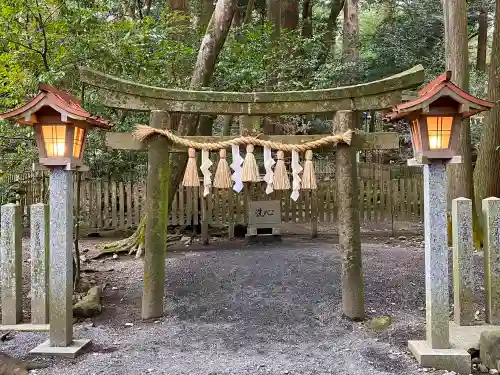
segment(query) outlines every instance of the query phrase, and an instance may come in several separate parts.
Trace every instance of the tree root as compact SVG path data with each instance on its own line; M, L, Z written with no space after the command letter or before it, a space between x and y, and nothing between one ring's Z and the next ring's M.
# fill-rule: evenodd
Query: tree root
M143 256L145 251L145 239L146 219L145 215L141 220L138 227L134 233L127 238L109 243L100 246L101 252L94 258L96 259L111 254L127 252L130 255L135 254L136 259ZM177 234L167 234L167 247L171 245L181 238L181 235Z

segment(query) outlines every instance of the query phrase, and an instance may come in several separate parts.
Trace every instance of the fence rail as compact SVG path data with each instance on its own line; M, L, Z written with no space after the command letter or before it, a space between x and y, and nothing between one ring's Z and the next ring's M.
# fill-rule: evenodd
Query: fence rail
M331 173L319 172L318 190L312 192L301 190L299 199L295 202L290 199L290 191L277 191L269 195L265 195L265 183L255 183L245 186L241 193L213 188L211 193L206 199L206 210L203 209L203 201L200 188L188 188L181 186L171 204L170 225L182 226L199 224L202 217L207 217L209 224L216 226L230 223L239 224L247 224L247 209L249 200L281 200L282 223L308 223L316 216L318 223L335 223L337 219L336 183L335 178ZM145 209L146 186L144 181L138 182L87 179L83 178L81 183L79 220L82 228L92 231L133 228L138 225ZM378 172L360 173L359 182L359 206L361 223L388 221L409 221L418 222L423 220L423 189L421 176L417 175L400 179L389 178L391 173L380 168ZM47 202L47 178L40 174L31 174L17 179L20 189L16 200L22 207L25 228L29 226L29 205L33 203Z

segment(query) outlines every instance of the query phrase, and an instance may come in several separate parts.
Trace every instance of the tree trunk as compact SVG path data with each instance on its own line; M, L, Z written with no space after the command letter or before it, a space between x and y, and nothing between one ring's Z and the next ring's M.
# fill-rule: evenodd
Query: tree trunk
M344 6L343 40L343 55L345 62L352 62L356 61L359 57L359 19L358 15L359 5L359 0L346 0Z
M476 69L480 71L484 72L486 68L487 42L488 24L488 15L487 10L483 7L481 7L479 16L478 21L478 41L477 52Z
M238 27L242 25L243 24L244 16L244 9L240 7L236 7L233 17L232 24L233 27Z
M229 136L231 131L231 127L233 120L233 116L231 115L225 115L224 117L222 131L222 135L225 136Z
M202 0L201 5L201 9L199 25L199 29L204 32L206 29L208 25L214 9L214 4L212 0Z
M267 0L267 19L271 22L272 22L274 26L273 37L275 38L279 37L281 30L281 0Z
M475 203L478 208L481 207L481 200L490 197L500 197L500 171L499 164L500 160L497 148L500 144L500 106L497 105L486 115L474 174ZM500 0L496 0L496 7L495 22L491 54L491 61L489 65L488 96L488 100L495 102L500 100L500 71L498 68L500 65Z
M246 24L248 24L252 19L252 13L254 9L255 5L255 0L248 0L248 3L246 9L243 23Z
M298 25L299 17L299 4L298 0L283 0L281 4L281 24L282 28L289 30L293 30L297 29Z
M190 89L198 89L209 84L215 68L216 61L223 46L230 28L237 2L236 0L218 0L205 34L200 46L196 63L194 68L190 85ZM172 202L182 178L187 161L187 153L172 153L170 159L170 185L168 188L168 202ZM142 248L144 243L144 229L146 224L146 220L141 220L139 227L133 235L127 239L106 245L107 251L135 251ZM197 128L198 120L200 116L195 114L182 115L177 131L177 135L195 135Z
M446 10L445 12L448 16L447 25L448 29L447 34L448 38L446 42L448 55L446 57L446 62L447 70L452 70L452 81L458 86L468 92L469 87L468 41L468 28L467 17L468 7L466 2L462 0L446 0ZM462 156L462 163L447 166L448 176L448 202L450 208L451 206L451 200L458 197L463 197L470 198L473 196L471 147L470 128L470 124L468 120L463 123L459 137L457 150L457 154Z
M152 2L152 0L146 0L145 5L146 8L145 12L145 16L150 16L151 12Z
M335 42L337 27L337 19L341 11L344 7L345 0L332 0L330 14L328 20L320 53L318 59L318 67L324 64L327 59L330 52L332 46Z
M136 0L130 0L128 6L127 12L129 16L131 19L135 19L136 17Z
M312 14L313 0L304 0L303 4L302 15L302 34L301 34L303 38L312 38L313 34L312 18Z

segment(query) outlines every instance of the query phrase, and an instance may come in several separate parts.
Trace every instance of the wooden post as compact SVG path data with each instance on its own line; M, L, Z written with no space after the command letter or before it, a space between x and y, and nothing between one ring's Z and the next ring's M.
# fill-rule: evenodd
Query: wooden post
M167 191L165 191L169 183L169 145L164 137L154 137L148 141L148 161L146 217L145 245L146 249L144 259L144 285L142 303L142 319L158 318L163 315L163 305L165 274L166 235L168 220L168 204L166 204ZM170 128L170 121L168 112L154 110L150 115L150 126L162 129Z
M339 143L336 153L336 168L339 240L340 248L343 254L342 277L342 302L344 316L354 320L363 320L365 316L364 307L364 283L363 279L360 236L360 227L356 159L356 148ZM339 111L334 115L333 126L334 133L340 133L354 128L356 114L350 111Z

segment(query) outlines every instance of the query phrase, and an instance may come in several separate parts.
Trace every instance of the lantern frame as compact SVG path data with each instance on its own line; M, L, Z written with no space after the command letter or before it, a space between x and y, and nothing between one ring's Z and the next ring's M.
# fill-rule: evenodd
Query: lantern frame
M10 119L22 125L33 126L39 155L40 166L51 167L63 166L67 169L83 169L83 159L88 133L93 128L109 129L110 125L107 121L101 118L92 116L82 108L78 100L66 92L57 89L49 85L41 84L39 88L39 94L25 105L17 109L0 115L0 119ZM44 130L51 126L52 137L48 137L49 131L44 134ZM64 127L64 136L58 137L58 133L63 131L59 127ZM55 147L54 152L49 152L48 145ZM74 152L76 147L80 148L80 152L75 156ZM82 129L81 136L77 129ZM55 148L62 148L63 153ZM75 132L79 137L75 140Z
M457 112L453 113L449 111L444 112L437 110L426 113L415 113L408 117L408 121L410 122L410 132L412 140L412 147L415 159L421 160L442 159L442 160L451 159L457 154L457 150L458 140L462 125L462 118ZM433 148L430 144L429 127L428 118L451 118L451 125L448 144L447 147L439 148ZM413 127L418 128L418 134L415 134Z

